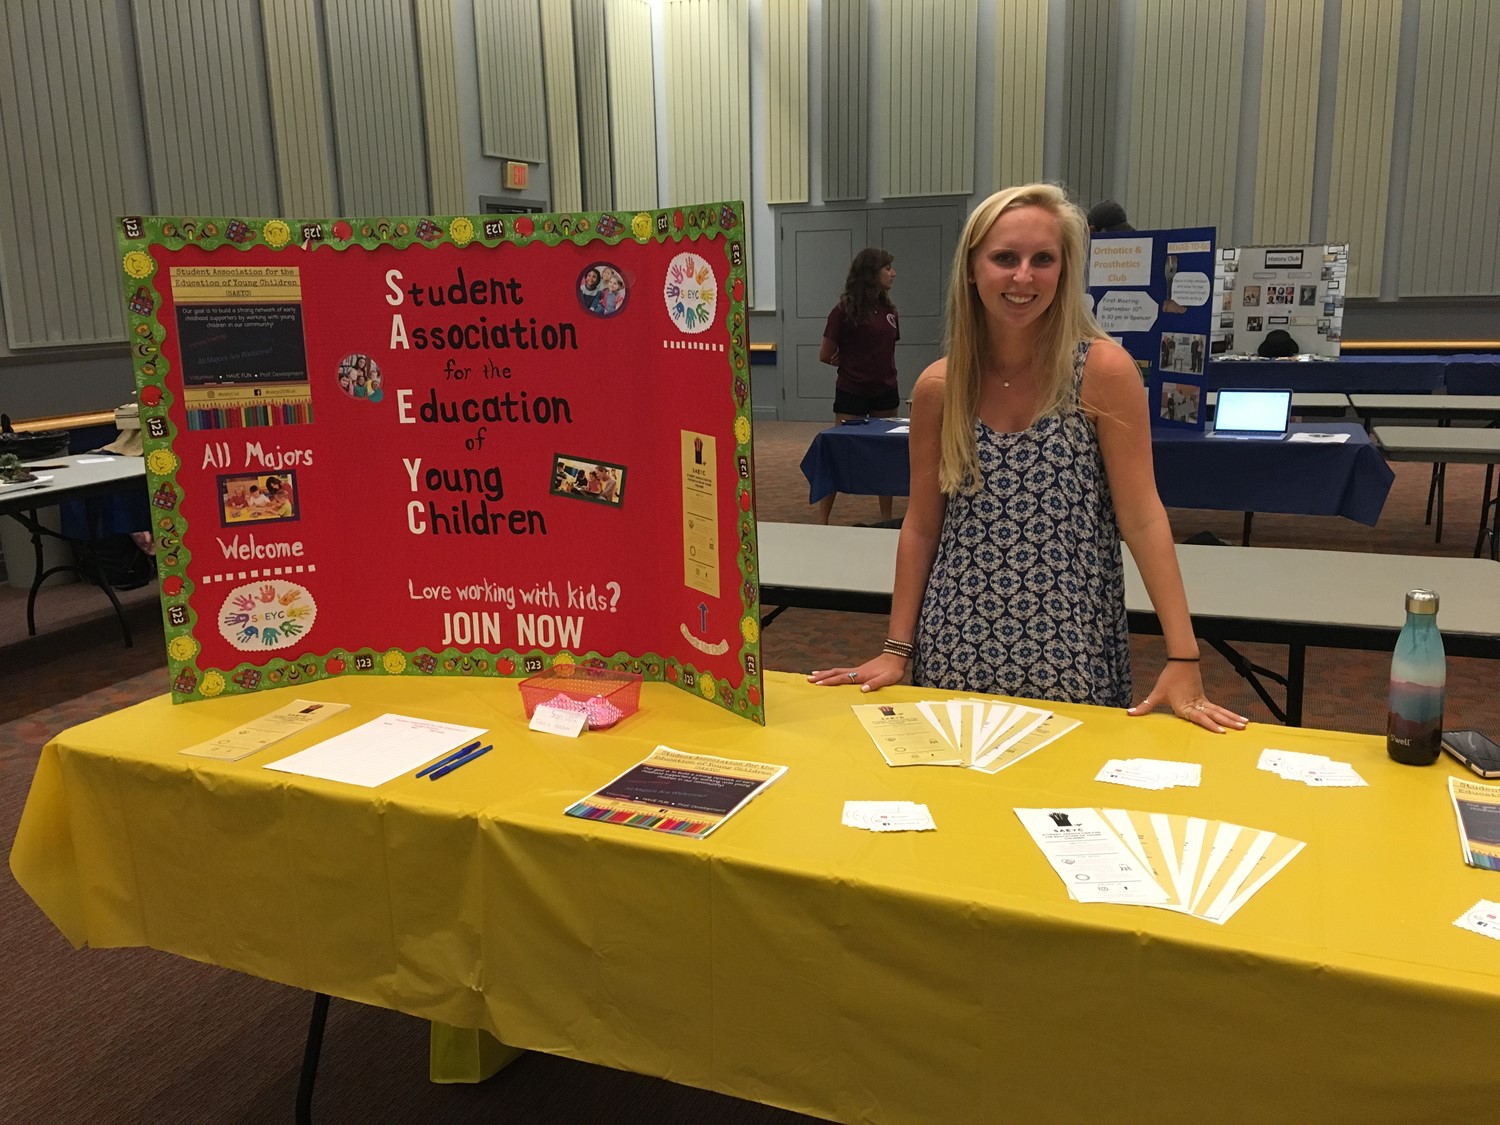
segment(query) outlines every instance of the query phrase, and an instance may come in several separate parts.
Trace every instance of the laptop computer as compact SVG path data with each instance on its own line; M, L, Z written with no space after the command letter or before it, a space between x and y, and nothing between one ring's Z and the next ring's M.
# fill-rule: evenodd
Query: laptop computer
M1206 436L1223 439L1280 441L1287 437L1293 393L1288 389L1223 389L1218 390L1213 429Z

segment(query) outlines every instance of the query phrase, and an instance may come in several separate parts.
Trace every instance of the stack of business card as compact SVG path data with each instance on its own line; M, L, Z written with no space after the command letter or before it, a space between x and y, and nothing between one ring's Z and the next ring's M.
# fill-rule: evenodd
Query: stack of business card
M1201 764L1137 758L1125 760L1111 759L1100 771L1094 780L1146 789L1159 790L1178 786L1197 787L1201 784Z
M879 832L906 831L926 831L935 830L935 824L926 805L903 801L845 801L842 822L846 826Z
M1481 899L1463 915L1454 921L1454 925L1489 938L1500 939L1500 905L1493 901Z
M1259 758L1258 769L1272 772L1285 779L1299 781L1310 786L1325 787L1353 787L1366 786L1367 782L1346 762L1333 761L1325 756L1265 748Z

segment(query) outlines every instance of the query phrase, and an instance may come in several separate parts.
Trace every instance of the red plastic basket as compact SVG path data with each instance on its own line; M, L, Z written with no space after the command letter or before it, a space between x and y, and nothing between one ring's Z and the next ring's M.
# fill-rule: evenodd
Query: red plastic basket
M625 717L638 710L642 677L637 674L579 665L559 665L545 672L523 680L519 687L527 718L531 718L538 704L549 702L560 694L584 703L594 698L601 698L607 701Z

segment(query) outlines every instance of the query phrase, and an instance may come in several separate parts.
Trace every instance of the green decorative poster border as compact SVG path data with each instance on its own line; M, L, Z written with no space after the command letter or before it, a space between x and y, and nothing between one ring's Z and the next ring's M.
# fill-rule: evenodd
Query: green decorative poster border
M670 682L745 718L764 723L747 316L744 304L747 260L742 203L729 202L645 211L518 215L292 219L286 218L127 216L117 221L127 324L139 401L173 699L185 702L350 674L489 676L528 676L558 665L577 664L640 673L647 681ZM739 585L738 682L670 654L501 648L385 649L336 647L320 652L219 667L204 664L195 631L199 620L189 600L194 589L179 473L182 467L173 446L179 430L171 415L175 393L170 358L163 353L162 297L154 286L159 267L151 247L288 251L326 245L337 250L450 246L597 245L691 243L721 235L726 264L728 394L733 404L736 557Z

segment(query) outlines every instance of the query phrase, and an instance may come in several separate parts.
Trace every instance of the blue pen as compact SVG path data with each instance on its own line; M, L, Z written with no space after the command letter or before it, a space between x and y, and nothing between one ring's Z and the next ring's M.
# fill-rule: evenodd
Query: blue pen
M431 773L428 779L434 781L480 757L492 749L492 745L485 745L472 753L440 768Z
M436 761L425 767L414 776L419 778L443 767L460 761L481 746L482 739L477 739L458 750Z

